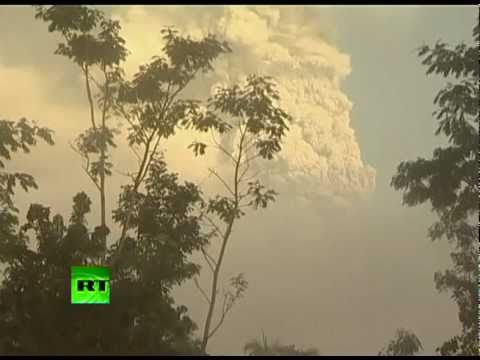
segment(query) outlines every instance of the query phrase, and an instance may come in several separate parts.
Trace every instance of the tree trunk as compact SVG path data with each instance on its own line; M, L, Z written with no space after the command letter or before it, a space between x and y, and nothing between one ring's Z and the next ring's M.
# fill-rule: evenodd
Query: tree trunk
M101 168L100 179L100 189L101 211L101 225L104 230L106 227L106 214L105 193L105 157L104 150L102 150L101 158L102 158Z
M211 291L210 302L206 320L204 329L202 342L201 347L201 352L205 353L209 338L210 329L216 302L216 298L218 290L218 280L221 266L225 252L226 246L233 227L233 218L229 223L226 231L224 237L218 261L215 267L213 275L213 279Z
M229 221L224 235L219 257L214 270L213 277L209 308L205 324L201 348L202 353L205 353L210 335L210 329L216 302L216 298L218 290L218 279L222 262L224 257L226 246L230 236L235 218L235 214ZM246 132L241 132L241 136L239 146L239 154L235 164L234 177L234 211L238 210L239 202L239 169L242 157L243 143Z

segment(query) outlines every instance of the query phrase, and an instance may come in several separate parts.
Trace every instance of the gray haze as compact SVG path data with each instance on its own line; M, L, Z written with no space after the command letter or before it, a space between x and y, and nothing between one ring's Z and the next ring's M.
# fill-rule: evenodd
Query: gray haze
M285 101L298 120L289 141L274 168L280 175L270 179L272 185L280 189L281 195L275 205L261 213L248 215L238 224L228 250L223 271L226 278L244 271L250 285L245 298L239 303L208 347L215 354L240 354L244 343L264 331L267 336L300 346L315 346L324 354L376 354L400 326L413 330L424 343L425 354L432 354L436 346L459 331L456 307L446 294L437 294L432 273L450 266L448 243L431 243L426 236L428 226L435 220L428 206L408 209L401 206L401 194L394 192L388 183L400 161L428 155L441 142L433 137L432 101L442 82L426 77L414 50L424 43L433 43L440 38L449 42L470 41L476 8L472 7L255 7L109 7L104 9L122 20L127 45L132 52L126 67L129 72L160 51L159 29L165 25L174 25L194 35L213 30L234 43L234 52L228 61L219 62L216 74L197 83L191 93L207 90L215 82L235 81L254 69L274 74L289 97ZM44 24L34 20L32 8L2 6L0 12L0 116L14 120L24 116L55 129L57 145L53 148L42 146L31 155L16 157L11 166L32 173L36 178L41 190L16 196L23 211L32 202L46 203L59 213L68 213L74 193L84 189L96 201L95 189L81 170L79 159L67 145L86 125L87 105L77 69L66 60L53 54L57 42ZM181 134L166 146L169 165L188 179L204 180L206 164L194 160L185 148L193 134ZM188 284L177 290L177 301L185 303L195 321L202 327L206 309L194 287ZM121 145L114 158L120 172L134 166L132 155ZM116 174L109 182L110 205L116 200L119 186L127 180ZM299 73L288 72L300 60ZM312 84L303 74L309 70L311 66ZM208 158L209 164L215 164L216 159Z

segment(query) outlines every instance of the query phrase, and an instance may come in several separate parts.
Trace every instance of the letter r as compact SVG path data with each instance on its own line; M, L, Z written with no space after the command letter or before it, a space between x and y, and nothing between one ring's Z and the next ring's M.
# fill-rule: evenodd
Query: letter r
M77 283L77 287L78 291L83 291L86 289L89 291L95 291L94 286L94 280L78 280Z

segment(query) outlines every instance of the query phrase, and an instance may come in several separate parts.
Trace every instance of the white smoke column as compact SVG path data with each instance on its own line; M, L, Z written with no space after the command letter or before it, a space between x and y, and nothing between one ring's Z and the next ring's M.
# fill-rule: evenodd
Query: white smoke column
M144 26L158 24L157 26L174 25L182 31L196 37L212 32L231 44L233 52L217 61L215 74L197 86L212 86L221 83L232 84L240 81L251 73L271 76L278 82L281 98L281 104L294 118L282 150L275 160L261 163L270 173L267 180L276 190L315 201L316 197L327 197L347 202L352 196L368 194L375 188L375 170L362 162L360 149L350 124L352 104L340 88L341 82L351 71L349 56L342 53L306 28L287 22L285 16L292 8L254 7L232 6L228 7L196 7L192 9L176 7L161 8L163 11L134 7L122 21L125 25L127 44L134 45L132 53L145 48L149 50L146 60L162 47L158 33L144 32L140 41L138 35Z

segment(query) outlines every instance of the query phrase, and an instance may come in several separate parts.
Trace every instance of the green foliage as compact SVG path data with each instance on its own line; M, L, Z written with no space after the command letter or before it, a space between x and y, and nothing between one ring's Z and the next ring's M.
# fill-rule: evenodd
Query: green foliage
M86 222L85 215L90 212L91 200L85 192L77 193L73 199L74 204L72 213L70 221L75 224L85 224Z
M107 119L116 114L115 103L115 98L118 94L118 89L122 81L123 72L120 66L129 53L125 47L125 40L119 35L121 27L119 22L106 17L102 11L85 6L75 6L55 5L53 6L35 6L35 18L48 23L48 31L60 33L64 41L58 44L55 54L64 56L80 67L85 80L85 87L89 105L91 127L78 137L72 148L79 153L84 162L84 170L100 192L100 221L103 234L108 232L106 222L105 177L111 176L113 164L108 161L108 151L110 147L114 147L113 135L114 131L107 126ZM96 99L100 114L100 121L96 120L96 107L93 99ZM95 70L104 76L100 81L94 77ZM92 154L96 155L99 159L91 161ZM93 92L92 85L97 86L97 92Z
M4 119L0 120L0 157L9 160L11 159L11 153L21 149L24 153L29 153L31 147L37 144L37 140L40 139L44 140L48 144L53 145L52 130L44 127L42 128L37 126L34 122L29 122L26 118L21 118L18 122L9 121ZM4 163L0 161L0 168L4 168Z
M224 290L224 302L222 312L226 314L234 305L237 301L243 297L248 287L248 282L245 278L244 273L239 273L238 275L231 277L229 281L229 285L228 289Z
M106 19L101 11L80 5L55 5L50 7L40 6L35 6L35 18L40 19L48 23L48 28L49 32L60 32L66 40L64 43L60 43L55 53L69 58L82 67L86 66L97 65L101 66L102 68L117 65L126 58L128 52L124 46L125 42L119 35L120 26L119 22L110 19Z
M240 138L236 153L230 153L218 143L214 145L232 160L235 166L235 177L233 186L229 186L216 172L212 172L226 187L232 196L217 196L209 201L207 211L216 215L223 221L227 223L239 218L246 213L240 208L247 206L257 209L267 207L268 203L274 200L277 193L273 190L266 189L255 176L251 177L252 181L248 181L245 192L240 189L240 185L246 180L245 176L250 169L250 162L259 157L270 160L281 148L281 142L288 129L288 124L291 120L290 116L278 106L279 96L274 83L270 77L264 76L250 75L243 86L237 85L230 87L218 88L213 97L208 100L208 109L203 112L204 116L196 116L197 112L186 121L186 125L201 131L214 130L226 135L236 130ZM204 155L207 145L199 142L194 142L188 147L193 148L195 155ZM256 153L252 154L252 149L256 149Z
M474 222L478 215L478 186L477 182L479 105L478 101L479 93L478 47L460 44L453 48L444 43L438 42L435 47L424 46L419 49L419 55L424 57L422 64L428 67L427 74L435 73L445 77L453 76L457 79L455 84L450 83L438 93L433 102L439 107L433 114L438 123L436 135L445 135L450 146L435 149L431 159L420 158L415 161L401 162L392 181L393 188L404 191L403 202L410 207L429 201L440 220L429 229L429 236L434 240L444 237L455 244L456 251L451 253L454 269L434 274L438 291L450 291L459 308L459 318L462 324L462 334L453 338L437 349L443 355L478 355L478 333L477 322L478 316L476 283L478 276L476 245L478 241L478 233ZM479 28L478 23L473 31L473 37L479 41Z
M278 106L279 96L278 92L272 79L267 76L249 75L244 86L238 85L234 85L231 87L222 87L218 88L213 97L209 99L209 109L220 118L222 115L230 118L233 124L224 119L224 123L229 124L229 126L224 127L225 131L236 126L245 127L246 135L254 137L254 143L261 157L267 159L272 159L274 154L281 150L281 142L288 129L288 124L291 120L290 116Z
M165 57L154 56L149 63L141 66L132 81L126 81L121 84L117 106L119 112L123 114L130 125L128 138L130 145L145 145L157 138L167 138L174 134L177 126L187 126L191 117L196 118L199 130L211 126L217 126L215 120L200 113L200 101L189 99L178 99L179 95L196 76L200 72L206 73L213 70L212 62L219 56L230 51L227 43L218 41L213 34L199 40L194 40L189 37L183 37L175 30L171 28L165 28L162 32L165 43L163 50Z
M275 201L275 196L279 194L275 191L270 189L265 191L265 186L261 184L257 179L256 181L248 183L248 187L247 196L252 200L247 204L251 206L255 209L262 208L266 208L269 202Z
M396 331L396 335L394 339L390 341L386 348L379 352L378 356L412 356L419 352L419 351L423 349L421 342L418 338L413 332L403 329L399 329Z
M207 208L207 213L213 213L217 215L221 220L227 223L231 222L235 219L238 219L246 213L239 209L236 205L234 200L228 197L218 195L214 198L209 200Z
M162 30L166 44L164 48L169 57L173 66L181 71L185 75L181 78L187 78L199 70L206 72L213 70L212 63L220 53L227 52L231 50L226 42L219 42L214 35L210 34L206 37L199 41L192 40L190 37L179 37L177 31L171 28L167 28Z
M5 274L0 291L0 351L5 354L155 354L170 355L199 353L199 344L192 336L196 326L186 314L187 309L183 306L176 306L171 295L172 288L198 273L200 267L188 260L188 255L205 244L207 238L202 235L198 219L193 212L201 198L199 190L192 183L178 184L178 175L168 173L163 160L155 160L152 165L147 179L145 192L138 197L136 205L137 211L131 225L136 229L136 238L127 238L127 244L112 270L111 289L112 303L106 307L84 306L72 306L69 302L69 269L74 264L86 264L94 262L102 252L102 243L96 229L93 233L87 229L85 217L90 210L91 201L85 193L79 193L75 197L69 226L65 228L61 216L57 215L50 221L50 209L34 203L28 211L27 220L10 246L0 246L0 256L6 267ZM30 230L34 231L37 246L32 250L27 247L28 238L25 234ZM107 256L115 254L115 245L109 249Z
M8 173L2 172L0 175L0 201L2 205L6 205L11 210L17 211L12 201L12 197L14 193L14 189L18 182L24 191L28 191L28 189L32 188L37 189L37 186L32 176L28 174L22 173Z
M121 253L121 258L116 262L116 266L127 269L134 267L138 274L144 274L153 291L157 285L159 293L163 293L199 272L199 266L189 261L185 256L199 249L207 243L207 237L202 233L198 217L195 210L202 201L200 191L193 183L187 182L182 185L178 183L178 175L168 173L165 162L161 159L155 159L152 163L145 186L145 192L132 192L130 187L126 187L120 196L119 207L114 213L115 220L122 224L129 217L129 228L136 229L136 238L127 237L125 245ZM111 251L112 257L115 252L116 246Z
M15 122L4 119L0 119L0 204L2 211L10 210L17 211L13 203L14 188L18 183L25 192L32 188L36 189L37 186L32 176L24 173L9 173L4 171L5 167L5 163L1 159L10 160L13 152L21 151L25 153L30 152L32 146L36 145L39 139L44 140L48 145L53 145L53 133L49 128L40 127L24 118L21 118L19 121Z
M207 146L206 144L198 142L194 142L187 147L189 148L193 148L193 153L194 151L195 156L203 155L205 154L205 150Z
M255 339L250 341L245 344L244 349L245 353L250 356L316 356L320 355L317 349L311 348L303 350L301 349L297 349L295 345L282 345L279 341L275 341L273 344L269 344L265 335L262 332L262 339L260 340Z
M88 154L96 154L100 153L103 148L104 152L108 146L115 147L114 136L115 130L106 127L101 129L96 130L91 128L87 129L84 133L80 134L76 141L77 141L77 148L82 152Z
M182 125L203 132L211 131L213 141L212 148L218 150L226 158L228 163L233 165L233 180L229 183L214 169L208 169L221 183L228 194L215 196L209 200L204 208L208 226L212 228L211 237L220 241L221 245L218 257L213 258L205 253L206 260L213 273L209 297L197 282L197 287L209 304L203 335L202 348L204 353L208 342L222 324L231 306L222 306L219 323L211 329L218 291L218 279L222 263L235 221L246 214L243 209L247 207L255 209L264 208L275 199L276 191L268 190L260 183L258 174L252 174L251 162L258 158L270 160L281 150L281 145L292 117L279 107L279 94L272 79L267 76L249 75L244 84L217 88L213 96L208 99L206 107L202 108L195 102L181 102L183 118ZM207 144L195 141L189 146L197 157L206 153ZM224 148L225 141L218 141L215 137L216 132L227 142L237 142L229 148ZM218 220L223 225L217 225Z

